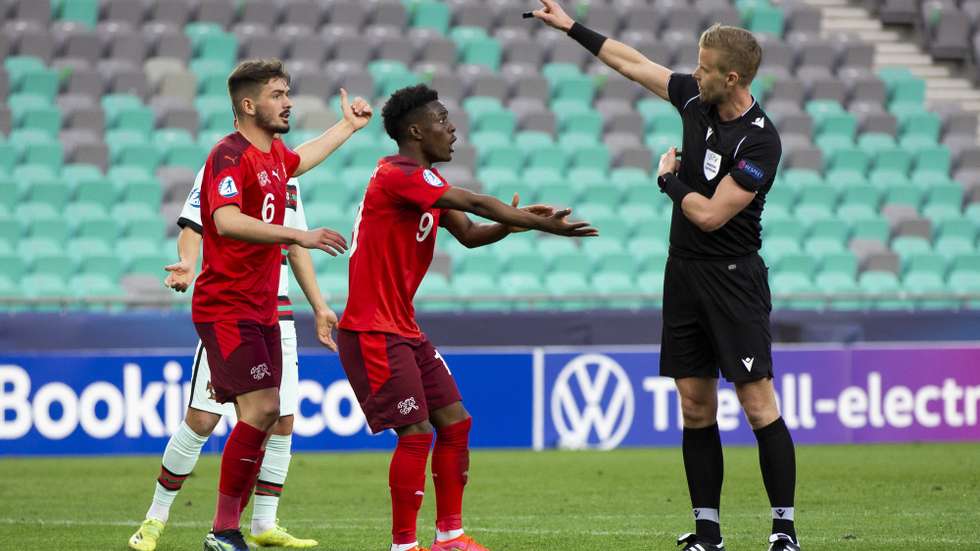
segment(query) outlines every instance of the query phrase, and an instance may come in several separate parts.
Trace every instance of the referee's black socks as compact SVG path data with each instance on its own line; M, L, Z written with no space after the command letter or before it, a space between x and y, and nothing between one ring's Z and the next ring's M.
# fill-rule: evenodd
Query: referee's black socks
M772 508L772 532L786 534L797 540L794 525L794 502L796 471L794 443L784 421L781 417L772 423L754 431L758 444L760 463L763 480Z
M685 470L696 523L696 533L699 538L713 544L719 544L721 540L719 517L719 509L724 467L722 448L718 424L716 423L708 427L694 429L685 427L683 431L682 446Z

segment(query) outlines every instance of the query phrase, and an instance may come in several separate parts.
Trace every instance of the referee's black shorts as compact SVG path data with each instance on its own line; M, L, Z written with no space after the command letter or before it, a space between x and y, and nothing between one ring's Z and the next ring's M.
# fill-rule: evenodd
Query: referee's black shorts
M660 361L660 375L677 379L687 377L718 378L720 373L729 381L736 383L772 377L771 337L769 321L771 298L768 282L768 269L760 256L754 254L744 257L719 260L694 260L671 256L666 265L664 289L662 346Z

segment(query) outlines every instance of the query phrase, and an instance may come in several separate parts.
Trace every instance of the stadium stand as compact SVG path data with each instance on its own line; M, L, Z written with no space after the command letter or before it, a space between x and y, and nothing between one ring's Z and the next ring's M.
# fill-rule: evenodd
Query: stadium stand
M577 244L519 234L483 251L465 251L440 234L435 271L420 291L422 309L560 308L657 306L672 206L656 189L652 171L662 150L680 143L681 122L672 106L642 91L557 34L519 19L527 3L514 0L235 1L231 0L0 0L3 64L0 74L0 167L7 176L0 211L0 290L4 296L19 288L25 296L102 297L141 292L140 278L162 277L161 267L173 256L174 217L210 147L233 126L224 80L238 59L257 56L284 58L291 73L295 116L287 142L295 146L335 122L340 86L380 104L395 89L424 80L438 89L458 129L455 161L442 169L452 183L507 199L519 192L524 204L539 201L571 206L602 229L599 241ZM975 118L952 109L932 110L926 102L926 81L906 69L875 66L872 45L852 35L830 35L821 29L821 12L803 2L613 0L576 4L578 16L678 71L694 70L699 32L714 21L743 25L758 34L765 58L752 90L781 131L784 153L780 175L768 198L764 217L765 249L775 295L777 308L944 308L962 305L955 295L980 291L980 155ZM350 232L356 205L377 158L395 150L377 118L320 167L303 177L307 214L311 222ZM886 23L920 24L930 53L941 59L980 59L980 1L865 2ZM321 285L334 296L346 294L346 276L338 262L319 260Z

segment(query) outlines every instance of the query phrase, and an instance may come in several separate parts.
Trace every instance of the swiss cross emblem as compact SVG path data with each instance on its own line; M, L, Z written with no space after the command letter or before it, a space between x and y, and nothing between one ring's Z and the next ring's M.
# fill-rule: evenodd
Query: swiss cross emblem
M272 182L271 181L266 171L262 171L257 175L260 185L264 187L265 186Z

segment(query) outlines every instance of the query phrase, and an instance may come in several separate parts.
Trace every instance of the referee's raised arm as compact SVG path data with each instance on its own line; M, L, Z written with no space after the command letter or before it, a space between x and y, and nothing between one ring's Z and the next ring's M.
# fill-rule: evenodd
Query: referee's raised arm
M606 64L627 78L640 84L663 99L668 100L668 82L673 71L652 61L634 48L623 43L605 36L576 22L568 16L559 4L553 0L540 0L544 7L533 12L533 16L549 25L566 33Z

